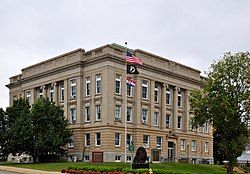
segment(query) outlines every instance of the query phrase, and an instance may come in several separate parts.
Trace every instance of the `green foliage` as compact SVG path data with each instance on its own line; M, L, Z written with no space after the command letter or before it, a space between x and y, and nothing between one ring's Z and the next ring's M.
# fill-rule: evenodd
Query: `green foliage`
M6 127L7 127L5 135L4 133L6 143L5 147L6 153L21 153L25 152L32 155L36 161L39 159L45 161L49 158L54 158L63 154L65 154L65 149L63 148L66 144L71 136L71 132L68 128L68 123L63 114L64 114L63 110L58 106L51 102L47 99L43 98L39 98L33 105L31 108L27 100L21 99L14 101L14 105L6 109L7 120Z
M70 130L67 128L68 124L67 120L64 117L64 112L61 108L50 102L48 98L47 99L43 98L40 98L40 99L36 101L34 105L32 107L31 114L33 129L34 146L34 150L33 154L37 157L42 157L46 159L46 156L48 156L48 154L53 155L61 155L65 153L65 149L63 147L68 141L71 134Z
M22 99L14 101L13 106L6 109L7 127L5 136L6 138L6 147L5 147L7 152L15 154L18 153L20 154L24 152L29 153L32 148L32 128L30 114L30 106L27 100L23 99Z
M192 91L190 99L191 107L191 111L194 116L193 125L196 127L203 124L208 120L214 127L215 154L219 153L223 160L229 160L229 173L232 172L232 168L236 163L236 158L242 154L248 142L249 136L248 128L247 124L249 120L250 80L249 81L250 67L250 54L248 53L238 53L234 54L228 53L224 55L223 59L211 65L211 71L209 72L202 91Z

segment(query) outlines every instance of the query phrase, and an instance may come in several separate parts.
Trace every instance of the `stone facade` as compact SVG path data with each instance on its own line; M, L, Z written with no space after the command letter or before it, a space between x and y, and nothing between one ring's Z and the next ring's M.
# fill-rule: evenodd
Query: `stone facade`
M42 95L50 98L51 101L63 107L65 115L69 121L74 133L72 140L68 145L69 155L74 159L88 161L131 161L134 154L128 150L129 143L134 142L135 149L141 146L146 148L149 160L154 162L167 161L188 160L194 163L213 163L213 144L212 129L210 125L206 124L202 127L194 130L190 130L189 121L190 118L188 97L191 89L201 89L201 84L202 78L199 71L189 67L138 49L134 50L130 50L137 57L142 59L144 65L138 66L139 75L131 75L136 81L136 86L129 89L127 97L124 97L126 93L125 48L116 44L109 44L86 52L82 49L78 49L31 66L22 69L22 74L11 77L10 82L7 86L10 90L10 106L16 98L25 97L32 103ZM127 142L125 136L125 130L127 133ZM125 154L125 146L127 146L127 150Z

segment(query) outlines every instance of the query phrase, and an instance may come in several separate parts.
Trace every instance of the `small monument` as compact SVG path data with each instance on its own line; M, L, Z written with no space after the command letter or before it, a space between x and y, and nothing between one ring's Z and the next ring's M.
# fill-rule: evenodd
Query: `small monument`
M132 169L144 168L148 168L149 170L149 165L148 161L146 164L147 158L147 153L144 147L139 147L136 152L136 156L134 158L132 165Z

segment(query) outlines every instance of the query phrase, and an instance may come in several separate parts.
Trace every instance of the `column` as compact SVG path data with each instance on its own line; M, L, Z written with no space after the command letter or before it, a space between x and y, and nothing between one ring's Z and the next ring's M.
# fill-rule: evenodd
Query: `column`
M35 96L36 92L35 94L35 88L34 88L32 89L31 90L31 104L34 104L35 100Z
M83 90L83 86L82 77L80 76L76 78L76 91L77 89L76 94L77 95L76 102L77 100L76 109L76 113L77 117L76 120L77 118L76 122L79 123L83 123L83 108L82 104Z
M160 121L161 119L160 128L162 129L166 129L166 85L164 84L162 84L162 87L160 93L161 91L161 111L160 115L161 113L161 117Z
M150 96L149 97L150 106L149 110L150 108L149 112L148 125L151 126L149 127L154 126L153 123L154 125L154 110L155 112L154 106L155 102L154 101L154 94L155 82L153 81L151 81L151 84L148 91Z
M58 92L58 88L59 84L57 83L53 83L54 93L54 101L57 106L58 104L58 97L59 99L58 95L59 97Z
M64 80L64 115L67 119L68 117L68 79Z
M46 85L42 86L43 93L43 97L46 98L47 96L47 92Z
M189 125L189 103L188 99L189 95L189 91L188 90L184 90L184 95L183 99L184 99L183 105L184 103L183 110L184 108L183 119L183 129L186 133L188 131Z
M178 87L174 87L173 96L173 110L174 110L172 118L172 125L173 131L175 131L177 127L177 123L178 111Z

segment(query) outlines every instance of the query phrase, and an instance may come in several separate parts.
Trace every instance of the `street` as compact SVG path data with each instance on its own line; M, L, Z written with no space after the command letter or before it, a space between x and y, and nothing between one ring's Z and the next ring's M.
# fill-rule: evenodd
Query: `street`
M14 172L9 172L0 170L0 174L19 174Z

